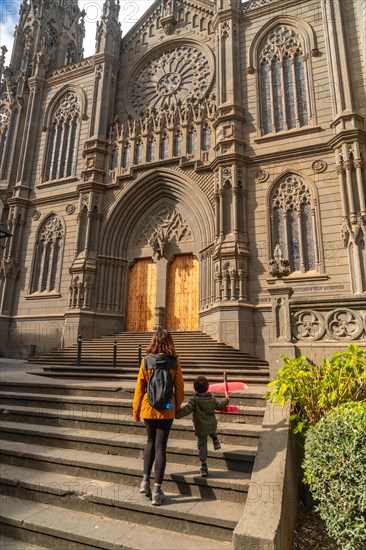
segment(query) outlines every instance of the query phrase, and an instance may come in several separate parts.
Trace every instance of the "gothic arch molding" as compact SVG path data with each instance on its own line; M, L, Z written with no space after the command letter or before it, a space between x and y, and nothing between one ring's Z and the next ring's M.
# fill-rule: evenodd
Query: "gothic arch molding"
M288 177L295 177L307 187L311 195L311 206L313 222L313 235L315 250L315 267L317 272L323 274L325 270L323 248L321 230L321 222L319 208L319 197L318 190L315 184L296 171L287 170L279 176L269 185L266 198L267 216L268 251L268 262L273 258L274 247L276 243L274 241L272 218L273 210L273 196L279 184L284 183Z
M257 33L251 42L248 53L248 66L257 69L260 48L264 39L273 28L280 24L287 25L296 29L299 33L305 47L305 51L310 54L312 51L317 49L316 36L314 30L311 25L304 20L288 15L279 15L266 22Z
M41 220L36 231L36 237L34 243L33 255L32 260L31 277L29 283L29 295L36 293L45 292L49 294L53 292L59 292L61 279L61 275L66 237L66 225L63 216L55 212L50 212ZM48 233L45 237L45 242L50 243L48 253L45 249L41 250L39 248L43 231ZM49 225L48 229L46 226L47 222Z
M70 84L66 84L52 97L46 108L43 120L43 126L45 129L49 129L54 108L58 103L61 98L68 92L73 92L78 98L80 102L80 109L81 119L84 120L87 118L87 97L85 91L80 87L76 85Z
M135 239L137 228L141 226L140 218L150 211L152 206L159 203L163 196L169 204L180 203L182 209L187 215L192 226L195 226L195 238L198 249L202 249L212 242L214 237L214 227L213 223L214 215L212 208L207 198L201 190L190 180L169 170L162 170L155 171L137 181L124 195L116 206L105 226L101 236L101 250L103 254L110 256L126 257L128 248ZM125 219L128 223L124 224ZM125 230L121 231L124 226Z

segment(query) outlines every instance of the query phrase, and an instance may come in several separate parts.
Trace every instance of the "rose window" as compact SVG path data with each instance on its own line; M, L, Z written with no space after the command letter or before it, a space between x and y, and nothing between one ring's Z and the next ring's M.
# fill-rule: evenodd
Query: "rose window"
M180 46L155 56L150 61L137 75L131 87L131 99L133 106L137 111L145 109L146 107L159 108L176 104L187 99L196 100L203 98L209 87L211 80L210 64L205 54L193 46Z

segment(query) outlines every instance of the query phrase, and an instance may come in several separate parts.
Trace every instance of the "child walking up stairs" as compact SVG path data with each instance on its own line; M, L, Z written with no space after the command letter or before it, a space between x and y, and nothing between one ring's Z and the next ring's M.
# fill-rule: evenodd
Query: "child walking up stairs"
M244 394L231 394L230 402L239 406L239 412L228 415L218 413L217 435L222 441L222 448L215 451L210 461L209 478L202 477L197 468L197 446L191 420L174 420L168 444L164 489L166 500L163 506L154 507L140 491L143 449L146 441L144 424L134 422L130 416L135 382L119 380L100 382L55 380L50 378L25 375L20 381L8 380L4 374L1 392L1 505L0 519L2 535L51 549L153 549L162 547L189 550L232 549L232 533L243 512L260 434L264 411L263 386L250 387ZM186 399L194 395L187 382Z

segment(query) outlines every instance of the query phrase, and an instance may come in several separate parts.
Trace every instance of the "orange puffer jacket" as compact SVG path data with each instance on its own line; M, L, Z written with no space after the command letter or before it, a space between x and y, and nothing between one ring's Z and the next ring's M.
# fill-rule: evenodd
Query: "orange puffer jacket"
M142 360L137 379L134 397L132 416L134 420L138 421L141 419L174 419L176 411L179 410L184 398L184 384L179 356L177 358L177 369L170 369L169 371L174 383L174 392L173 399L174 409L166 409L162 411L159 411L151 406L148 401L146 390L148 381L153 369L145 369L144 359Z

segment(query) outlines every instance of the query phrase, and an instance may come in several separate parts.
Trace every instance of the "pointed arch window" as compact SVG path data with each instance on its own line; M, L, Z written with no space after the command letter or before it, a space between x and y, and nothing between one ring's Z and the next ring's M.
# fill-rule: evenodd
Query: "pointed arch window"
M156 142L154 137L150 137L148 142L147 149L147 161L149 162L153 162L155 161L156 149Z
M113 147L111 157L110 169L113 170L114 170L117 168L118 164L118 149L117 144L114 144Z
M182 154L182 145L183 139L182 132L179 130L177 130L174 135L174 156L181 156Z
M74 93L68 91L60 100L55 107L52 118L48 141L46 166L44 180L53 180L67 177L75 176L79 135L80 119L80 101Z
M207 123L203 125L202 132L202 150L205 151L209 150L211 146L211 137L210 128Z
M259 67L260 78L261 124L262 135L306 126L309 122L309 101L305 71L305 59L303 45L299 36L294 30L280 24L267 36L264 46L260 52Z
M129 141L126 141L123 148L122 163L122 168L127 168L130 166L131 162L131 145Z
M316 211L314 198L309 186L296 175L288 175L285 179L280 181L273 190L271 196L271 229L272 257L274 257L274 251L276 244L280 246L284 258L289 260L291 272L299 272L303 273L316 270L319 264L319 260L316 224Z
M138 165L143 163L143 143L141 139L138 139L135 145L135 162L134 160L135 165Z
M169 148L169 139L167 134L163 134L161 138L161 151L160 158L163 160L168 158Z
M64 231L63 224L57 215L51 215L43 222L39 230L37 239L32 274L31 293L50 293L59 291L59 286L62 256L64 240Z
M188 135L188 146L187 150L188 154L194 154L196 149L196 131L192 126L189 130Z
M57 53L58 39L56 30L50 25L49 24L46 30L44 39L46 43L47 54L48 53L50 57L51 66L53 67L55 65L57 58Z
M5 107L1 107L0 110L0 178L2 177L4 165L5 165L6 148L7 138L9 133L10 117L10 111Z
M76 60L76 51L75 46L73 42L69 42L66 47L65 56L65 64L70 64L75 62Z
M31 26L29 26L25 28L23 32L23 36L21 40L21 45L19 49L17 64L17 69L21 68L21 66L25 59L29 60L30 46L31 48L32 40L32 30Z

